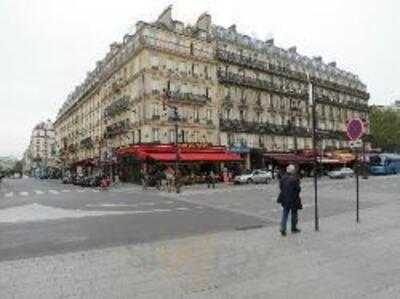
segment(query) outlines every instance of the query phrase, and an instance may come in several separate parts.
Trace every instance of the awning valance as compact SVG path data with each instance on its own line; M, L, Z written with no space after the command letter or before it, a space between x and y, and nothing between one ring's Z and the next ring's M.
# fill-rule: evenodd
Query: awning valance
M241 159L240 155L228 152L222 147L207 147L197 148L179 147L179 161L188 162L219 162L240 161ZM171 145L157 145L151 146L145 145L147 146L133 146L117 150L117 154L120 156L134 156L138 159L143 160L149 159L164 162L172 162L176 161L177 155L175 146Z

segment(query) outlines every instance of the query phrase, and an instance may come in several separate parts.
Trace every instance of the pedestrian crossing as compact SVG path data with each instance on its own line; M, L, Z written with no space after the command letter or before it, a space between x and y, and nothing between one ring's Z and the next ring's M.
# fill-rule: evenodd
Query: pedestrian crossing
M85 189L67 189L57 190L53 189L47 190L41 190L21 191L17 191L7 192L3 194L3 196L0 193L0 198L3 197L9 199L11 198L18 197L25 197L43 195L59 195L69 193L99 193L100 191L99 189L89 188Z

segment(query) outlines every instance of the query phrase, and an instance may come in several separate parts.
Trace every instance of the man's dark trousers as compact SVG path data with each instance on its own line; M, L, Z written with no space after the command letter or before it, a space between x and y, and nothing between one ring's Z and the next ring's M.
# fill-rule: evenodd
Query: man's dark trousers
M293 230L297 228L298 216L298 210L297 208L283 207L282 217L281 222L281 231L286 233L287 223L289 212L291 213L291 230Z

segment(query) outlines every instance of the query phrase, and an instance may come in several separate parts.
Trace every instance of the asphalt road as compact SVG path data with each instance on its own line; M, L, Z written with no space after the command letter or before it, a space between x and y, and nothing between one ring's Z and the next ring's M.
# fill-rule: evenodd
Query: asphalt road
M215 189L207 189L204 185L184 190L182 194L169 193L152 190L144 192L139 187L132 185L125 185L103 192L95 188L83 188L71 185L64 185L57 181L44 181L32 179L4 180L0 190L0 261L20 259L29 257L129 244L143 243L204 233L278 225L281 209L276 203L278 188L276 182L268 185L219 186ZM324 218L352 211L355 218L355 179L337 180L325 179L319 182L319 199L320 229L324 230ZM380 205L399 196L400 175L391 177L372 177L367 180L360 180L360 191L361 222L363 218L362 209ZM314 220L314 206L313 185L311 180L303 180L302 185L302 196L304 208L300 215L300 223Z
M102 192L95 188L83 188L71 185L63 185L57 181L43 181L28 178L3 180L0 192L0 261L11 260L37 256L51 255L60 253L129 244L142 243L197 234L272 224L272 223L253 216L175 199L153 191L145 192L134 186L124 186L111 190Z

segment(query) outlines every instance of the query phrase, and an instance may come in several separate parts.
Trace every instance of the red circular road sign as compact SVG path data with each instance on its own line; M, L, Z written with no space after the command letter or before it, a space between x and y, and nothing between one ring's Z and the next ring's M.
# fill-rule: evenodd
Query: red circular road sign
M361 119L357 118L353 118L355 119L351 119L347 124L347 135L349 139L354 141L355 140L360 139L363 134L364 128L364 124Z

